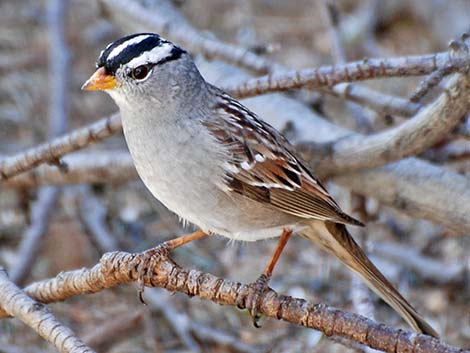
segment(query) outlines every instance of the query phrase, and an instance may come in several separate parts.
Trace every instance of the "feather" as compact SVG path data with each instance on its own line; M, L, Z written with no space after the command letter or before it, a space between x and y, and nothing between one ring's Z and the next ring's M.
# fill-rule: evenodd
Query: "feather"
M230 159L224 166L227 176L228 192L235 192L251 199L268 204L286 213L303 218L308 218L331 221L346 224L362 225L362 223L344 213L315 176L293 153L293 148L285 138L271 126L261 120L251 111L214 86L210 88L215 91L218 101L213 107L218 115L218 119L212 119L203 122L215 138L226 146L230 154Z

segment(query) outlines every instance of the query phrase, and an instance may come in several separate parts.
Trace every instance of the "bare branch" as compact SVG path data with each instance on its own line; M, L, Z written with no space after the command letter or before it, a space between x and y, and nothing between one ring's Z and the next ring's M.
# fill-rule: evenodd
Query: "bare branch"
M91 234L101 253L118 250L119 248L118 243L113 235L109 230L105 223L106 209L102 203L93 195L89 187L85 186L80 187L79 206L79 211L82 222Z
M9 188L32 188L43 185L89 184L100 184L105 181L107 185L118 185L137 178L137 174L130 155L128 151L115 150L111 151L103 151L83 152L73 153L62 157L62 161L67 165L67 170L65 173L56 167L43 164L34 169L1 182L2 187Z
M391 353L403 353L411 351L418 353L440 352L445 353L465 353L469 352L442 343L429 336L393 329L358 315L346 312L321 304L315 305L304 300L280 295L269 289L261 299L260 311L263 315L321 331L328 336L335 335L347 338L376 349ZM132 254L121 252L115 252L103 255L100 263L91 268L62 273L58 277L33 284L25 288L26 293L33 298L44 303L62 301L75 295L95 293L117 285L136 281L138 276L136 269L143 257L138 254ZM172 292L177 291L221 304L234 306L238 303L243 308L250 286L215 277L213 275L195 270L186 270L181 268L168 258L155 264L154 268L146 269L149 275L145 276L146 285L165 288Z
M422 106L419 104L411 102L408 100L400 97L388 95L378 92L356 84L344 83L333 86L332 90L326 91L326 93L357 103L374 110L381 114L392 114L407 117L415 115Z
M470 110L470 102L468 98L470 91L470 84L466 75L458 75L448 82L446 91L435 101L418 112L416 116L395 128L367 136L353 134L349 136L327 144L323 150L327 152L327 155L322 154L316 168L320 175L324 177L336 173L348 172L362 168L369 168L381 165L410 156L419 154L436 143L440 139L448 133L459 123L466 112ZM319 146L313 146L312 155Z
M25 231L17 253L18 262L14 266L11 271L11 277L14 282L20 284L24 282L31 269L39 251L41 240L46 232L48 227L50 217L52 213L52 209L56 202L60 191L55 186L45 186L40 189L38 193L38 199L33 205L31 211L31 224Z
M465 57L458 57L454 59L447 51L442 53L431 54L425 55L393 58L365 59L362 61L350 62L343 65L321 67L317 69L307 69L291 71L284 73L275 73L258 78L251 79L241 85L227 87L226 90L231 94L241 98L253 96L265 93L284 91L306 87L310 89L324 87L330 87L339 83L361 81L380 78L391 77L418 76L429 74L444 67L452 67L449 72L456 72L469 65L469 59Z
M42 337L55 346L60 352L83 353L93 353L94 351L88 347L67 327L57 320L46 306L36 302L28 296L12 282L8 278L4 269L0 268L0 306L8 315L16 317L33 329Z
M426 95L443 80L444 77L452 73L452 66L445 66L432 73L422 81L410 98L410 102L415 103L419 103L424 96Z
M49 74L51 94L50 93L49 110L50 121L49 134L50 137L56 137L66 132L68 128L68 85L70 58L69 49L66 40L66 27L65 20L67 16L68 1L64 0L48 0L47 11L48 29L50 41L49 50Z
M191 335L190 319L186 315L175 310L163 294L158 292L152 288L144 294L152 309L161 312L173 330L178 336L187 348L192 352L198 353L203 351L199 344L194 339Z
M414 158L409 158L376 169L342 175L332 178L334 182L367 196L375 198L383 204L394 208L412 217L427 219L435 223L441 224L458 234L467 234L470 230L469 206L470 198L470 182L467 177L451 171Z
M0 182L13 176L26 171L39 165L45 163L56 164L61 157L66 154L83 148L93 143L108 137L122 130L122 125L119 115L115 114L107 118L102 119L92 124L79 129L75 130L70 133L54 139L53 140L13 156L4 159L0 161Z

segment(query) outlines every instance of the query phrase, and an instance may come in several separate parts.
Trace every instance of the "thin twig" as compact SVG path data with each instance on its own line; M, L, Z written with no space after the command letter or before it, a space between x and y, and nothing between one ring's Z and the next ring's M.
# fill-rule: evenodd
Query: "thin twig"
M109 117L101 119L94 123L79 129L73 131L65 135L55 138L50 141L13 156L4 159L0 161L0 181L5 180L15 175L19 174L44 163L48 163L53 164L66 154L83 148L95 142L100 141L118 132L122 131L122 126L119 114L115 114Z
M155 289L152 288L145 292L145 297L152 309L161 312L173 330L181 340L186 347L192 352L201 352L203 351L199 344L194 339L191 334L190 320L188 316L184 313L176 311L169 302L164 293L159 292Z
M452 73L453 70L450 64L449 66L444 66L432 73L422 81L410 98L410 102L417 103L435 87L441 82L444 77ZM469 53L469 47L467 42L469 38L469 34L465 33L461 37L459 41L454 40L450 42L449 46L451 50L456 52Z
M111 233L105 223L106 213L106 209L104 206L91 191L89 187L84 186L79 188L79 212L81 220L85 227L92 236L97 246L101 253L119 250L119 245L115 238Z
M45 186L40 189L38 193L38 198L31 208L31 224L25 231L21 242L18 248L17 255L18 261L13 267L11 271L11 277L13 282L20 284L24 282L31 269L39 251L41 241L48 228L49 220L52 213L53 207L56 203L60 191L55 186Z
M79 152L69 154L62 157L63 162L67 165L67 172L65 173L57 167L43 164L36 168L1 182L1 186L5 188L17 188L22 189L29 188L33 188L44 185L90 184L96 184L117 185L122 184L137 178L137 174L130 155L128 151L120 150L105 151Z
M340 83L361 81L382 78L399 77L420 76L429 74L444 67L451 66L450 72L457 72L469 65L469 59L466 57L458 57L454 59L447 52L417 56L393 58L365 59L361 61L350 62L343 65L323 67L316 69L307 69L291 71L284 73L275 73L265 76L249 80L242 85L230 86L226 88L229 93L238 97L243 98L271 92L285 91L307 87L311 89L323 87L330 87Z
M422 105L408 101L410 100L399 97L385 94L369 89L357 84L343 83L334 86L332 90L328 91L327 93L359 104L374 110L379 114L385 114L396 115L406 117L410 117L416 114L422 107Z

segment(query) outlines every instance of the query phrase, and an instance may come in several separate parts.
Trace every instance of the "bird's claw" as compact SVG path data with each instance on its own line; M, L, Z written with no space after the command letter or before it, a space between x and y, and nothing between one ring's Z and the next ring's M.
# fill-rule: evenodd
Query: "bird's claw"
M138 296L141 303L146 304L143 295L145 287L145 283L150 283L153 275L153 270L157 263L164 260L168 257L169 249L167 245L164 243L156 247L148 250L136 256L136 257L131 265L132 268L136 268L137 272Z
M245 306L248 310L253 321L253 325L257 328L262 327L258 323L261 317L260 312L261 299L269 287L268 287L270 276L266 275L267 274L262 274L257 280L249 285L249 289L248 294L246 298Z

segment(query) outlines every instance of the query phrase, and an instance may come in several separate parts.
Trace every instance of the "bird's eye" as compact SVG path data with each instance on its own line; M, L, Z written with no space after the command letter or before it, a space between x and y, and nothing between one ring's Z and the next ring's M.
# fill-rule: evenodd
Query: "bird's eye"
M149 66L145 65L141 65L133 69L131 73L132 78L133 78L137 80L142 80L147 77L148 74L150 70Z

